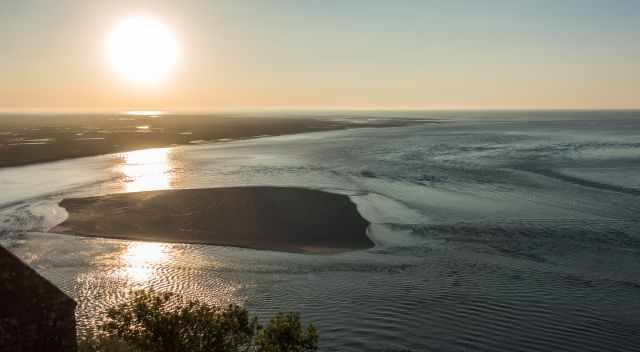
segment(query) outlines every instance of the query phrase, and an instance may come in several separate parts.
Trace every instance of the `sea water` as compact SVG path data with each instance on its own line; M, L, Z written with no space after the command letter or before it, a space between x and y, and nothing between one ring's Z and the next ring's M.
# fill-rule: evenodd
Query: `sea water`
M367 119L406 117L421 119L421 112L323 114L323 118L359 118L365 128L264 138L216 144L155 149L62 161L23 167L0 169L0 242L78 301L77 318L80 330L91 329L106 308L127 298L133 288L150 288L171 291L214 304L240 303L264 319L279 311L296 311L319 328L322 351L442 350L447 351L567 351L640 350L640 114L632 112L502 112L425 114L423 124L388 128L366 128ZM50 234L48 230L65 219L66 211L56 205L62 198L159 189L239 186L244 185L268 185L310 187L349 195L370 223L369 234L376 248L333 255L306 255L213 246L127 241Z

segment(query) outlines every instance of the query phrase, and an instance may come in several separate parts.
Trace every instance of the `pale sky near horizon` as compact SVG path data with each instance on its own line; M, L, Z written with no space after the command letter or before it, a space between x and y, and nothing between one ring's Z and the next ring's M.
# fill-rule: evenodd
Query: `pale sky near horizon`
M640 0L598 1L586 0L492 1L462 1L290 0L144 1L0 0L0 110L31 109L158 109L162 110L238 108L403 108L417 109L584 108L640 108ZM115 74L108 61L106 46L108 35L122 20L138 16L153 18L167 26L176 37L179 60L165 79L153 85L140 86Z

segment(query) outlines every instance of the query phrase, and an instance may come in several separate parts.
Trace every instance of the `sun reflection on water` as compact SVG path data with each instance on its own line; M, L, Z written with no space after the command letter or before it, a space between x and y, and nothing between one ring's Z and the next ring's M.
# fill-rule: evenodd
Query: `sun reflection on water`
M171 148L155 148L122 153L122 163L118 166L125 178L124 190L127 192L136 192L171 188L171 166L172 162L171 157Z
M215 247L172 243L133 241L110 239L90 239L85 243L90 246L81 251L81 256L90 255L92 259L88 271L79 273L73 287L78 303L76 310L77 328L83 332L93 331L98 324L103 322L105 309L125 302L130 298L133 291L143 289L152 289L158 292L171 292L188 299L195 299L212 305L225 306L231 303L247 304L247 297L241 289L255 285L253 279L239 280L235 275L235 271L227 269L237 267L249 259L244 252L230 251Z
M128 279L136 283L142 283L151 279L157 266L166 262L169 258L169 248L167 244L161 243L137 242L131 242L126 249L120 258L125 265L122 274Z

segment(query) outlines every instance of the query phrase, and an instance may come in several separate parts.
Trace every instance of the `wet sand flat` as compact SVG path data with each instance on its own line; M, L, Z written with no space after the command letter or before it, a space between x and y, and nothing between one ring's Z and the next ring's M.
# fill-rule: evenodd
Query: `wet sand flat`
M373 247L373 242L365 235L369 223L358 213L355 205L347 196L309 189L276 187L233 187L225 188L170 190L116 194L94 197L65 199L59 204L69 212L69 218L50 231L56 233L101 237L185 243L196 243L304 253L332 253Z
M156 116L63 114L59 115L14 115L0 114L0 167L16 166L98 155L169 146L221 142L240 139L342 129L360 127L383 127L400 126L415 122L400 120L373 121L365 124L354 121L337 121L329 119L302 117L279 117L275 116L257 117L250 115L232 116L224 114L190 115L160 115Z

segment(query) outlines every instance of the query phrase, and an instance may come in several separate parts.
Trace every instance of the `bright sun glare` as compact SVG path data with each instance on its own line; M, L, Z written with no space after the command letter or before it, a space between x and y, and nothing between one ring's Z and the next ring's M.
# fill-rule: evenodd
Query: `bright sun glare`
M108 47L110 59L114 69L126 79L137 83L154 83L164 79L177 61L178 51L177 41L170 29L160 22L148 18L137 17L126 20L119 24L109 36Z

